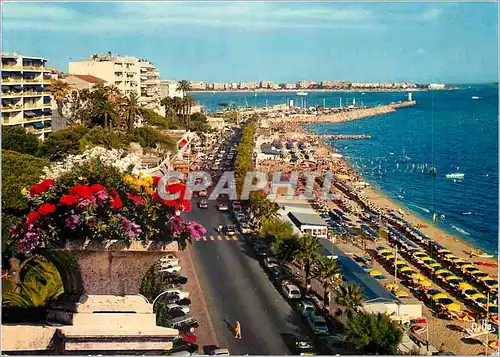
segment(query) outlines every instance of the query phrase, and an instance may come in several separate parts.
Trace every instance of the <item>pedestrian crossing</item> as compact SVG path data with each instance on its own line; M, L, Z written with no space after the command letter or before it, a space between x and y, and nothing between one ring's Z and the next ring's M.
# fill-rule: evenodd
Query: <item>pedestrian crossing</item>
M204 236L197 242L213 242L232 241L234 242L239 241L243 241L243 237L241 236L236 236L238 235L232 236L223 235L220 235L216 236Z

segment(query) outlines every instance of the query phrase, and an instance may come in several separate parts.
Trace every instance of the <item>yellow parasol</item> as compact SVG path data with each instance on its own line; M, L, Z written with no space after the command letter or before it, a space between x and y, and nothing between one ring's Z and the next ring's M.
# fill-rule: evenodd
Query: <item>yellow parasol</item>
M422 274L416 273L414 274L412 274L411 277L412 279L420 281L420 280L424 280L426 279Z
M432 258L428 256L425 256L420 259L420 260L424 262L426 261L433 260Z
M478 292L474 294L469 297L474 300L480 299L484 299L487 297L483 294Z
M452 275L450 276L443 278L447 281L461 279L457 277L458 276Z
M374 269L375 270L372 270L368 273L372 276L376 276L381 275L383 274L379 271Z
M432 286L432 284L429 280L425 279L426 280L420 280L416 283L419 285L423 287L428 287Z
M475 319L467 313L466 312L460 313L462 314L457 315L457 319L460 321L469 322L475 322Z
M427 263L426 264L426 265L432 268L442 267L441 266L441 265L435 261Z
M428 254L422 251L415 251L417 252L413 252L412 255L412 256L417 257L423 257L428 256Z
M391 254L389 254L382 257L386 260L386 261L392 259L396 258L395 257L395 255Z
M444 249L442 248L438 250L438 253L441 254L448 254L452 252L447 249Z
M432 300L437 301L444 298L449 298L446 294L442 293L440 293L433 295L431 298Z
M473 271L468 271L469 274L473 275L482 273L481 271L477 270L471 270Z
M435 271L434 274L439 276L440 275L446 272L450 272L446 269L439 269Z
M462 269L471 268L477 268L473 265L469 264L465 264L459 267Z
M497 340L492 340L494 341L490 341L488 344L489 347L495 350L498 350L499 348L499 341Z
M455 311L453 312L461 311L461 306L459 304L452 302L452 303L445 305L444 306L450 311Z
M402 272L412 271L412 268L408 266L404 266L397 271Z
M386 285L385 283L385 288L390 289L388 290L395 289L399 289L399 286L397 284L393 283L387 283Z
M376 249L378 254L379 253L390 252L392 251L388 248L380 246L381 247L377 247Z
M409 295L408 293L403 290L396 290L394 294L399 298L408 297Z
M464 282L463 282L459 284L458 287L459 290L465 290L474 289L474 287L468 283Z
M404 261L400 260L396 260L396 262L394 264L397 266L395 267L402 266L407 266L407 263Z
M458 260L458 258L455 254L451 253L449 254L445 254L445 255L444 257L448 259L452 259L457 258Z

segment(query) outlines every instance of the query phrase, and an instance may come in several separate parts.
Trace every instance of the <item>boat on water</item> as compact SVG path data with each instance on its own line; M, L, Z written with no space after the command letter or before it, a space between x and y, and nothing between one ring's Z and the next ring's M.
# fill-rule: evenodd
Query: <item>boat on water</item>
M299 96L307 96L308 94L309 93L302 91L296 92L296 95Z
M449 179L463 179L465 175L464 173L449 173L451 174L446 174L446 178Z
M491 258L494 256L491 254L483 253L473 252L475 251L471 251L470 250L469 255L472 256L480 258Z
M473 101L474 100L478 100L480 98L477 96L472 96Z

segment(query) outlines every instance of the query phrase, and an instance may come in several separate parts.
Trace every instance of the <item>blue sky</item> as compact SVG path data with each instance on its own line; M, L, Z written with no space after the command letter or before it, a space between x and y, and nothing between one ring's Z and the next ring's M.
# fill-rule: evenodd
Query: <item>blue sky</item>
M118 54L147 58L158 66L162 78L216 81L248 81L267 80L295 82L302 79L367 81L404 81L457 83L493 81L498 79L498 5L494 3L334 3L192 2L54 3L2 3L3 51L41 56L49 59L49 65L65 72L69 61L88 58L91 54L111 52Z

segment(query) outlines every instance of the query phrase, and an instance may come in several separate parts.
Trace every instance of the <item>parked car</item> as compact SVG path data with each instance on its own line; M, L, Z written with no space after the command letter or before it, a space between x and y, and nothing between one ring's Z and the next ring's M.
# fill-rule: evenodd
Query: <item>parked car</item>
M167 327L173 328L183 332L194 332L195 328L199 327L199 323L198 322L192 315L189 314L187 315L171 319L166 322Z
M188 298L190 294L189 292L186 292L179 289L173 288L172 288L165 290L166 294L166 295L171 294L178 295L180 299Z
M272 257L268 257L263 259L263 265L266 270L268 270L272 268L272 267L279 266L279 262L276 258Z
M208 203L206 199L203 199L198 202L198 207L202 209L204 209L208 208Z
M211 352L211 355L216 356L225 356L230 355L229 350L225 348L218 348L220 349L216 349Z
M316 314L308 314L306 317L306 321L308 325L315 334L320 335L325 335L329 333L329 331L325 318L321 316L317 316Z
M207 190L202 190L198 192L198 196L201 197L206 197L208 194Z
M318 346L320 349L321 354L327 355L331 355L337 353L338 353L338 349L342 347L344 340L342 336L340 335L328 335L326 336L320 336L318 339Z
M244 213L240 211L233 211L235 217L238 222L241 223L245 218L246 220L246 217Z
M233 211L241 211L241 209L242 207L240 202L238 201L234 201L232 204Z
M178 265L180 261L180 259L176 257L176 256L172 254L169 254L165 256L161 257L158 262L159 264L163 264L165 263L171 265Z
M253 245L253 249L257 257L266 257L268 254L268 248L266 245L259 242L255 242Z
M182 285L186 284L188 279L180 274L167 272L164 272L159 274L163 281L164 282L168 284Z
M182 268L182 267L178 265L174 265L170 264L168 265L164 264L166 265L160 265L160 267L158 269L158 273L168 272L169 273L175 273L179 272Z
M275 266L271 268L270 268L268 273L270 278L272 282L276 284L280 283L283 279L285 279L289 278L289 275L285 269L279 266Z
M219 203L218 206L218 210L221 211L228 211L229 209L229 207L227 203Z
M302 296L299 288L295 285L289 281L283 281L281 285L281 287L282 291L286 298L291 299L300 299Z
M241 223L240 221L240 230L242 234L250 234L252 233L252 229L251 229L249 224L247 223Z
M166 305L166 312L170 315L178 313L182 313L183 314L178 316L183 316L189 314L190 310L191 309L187 306L183 306L178 304L173 303L175 304L170 304Z
M232 225L225 225L223 229L224 233L229 236L232 236L236 234L235 227Z
M183 339L178 339L173 341L173 346L171 350L172 356L176 355L178 356L182 356L195 355L199 348L198 344L187 342ZM184 353L189 353L187 354Z
M300 337L294 336L293 339L293 352L301 356L308 356L315 355L315 351L313 343L308 337Z

